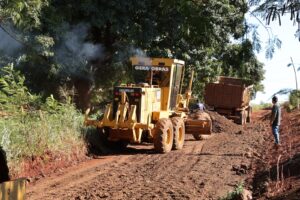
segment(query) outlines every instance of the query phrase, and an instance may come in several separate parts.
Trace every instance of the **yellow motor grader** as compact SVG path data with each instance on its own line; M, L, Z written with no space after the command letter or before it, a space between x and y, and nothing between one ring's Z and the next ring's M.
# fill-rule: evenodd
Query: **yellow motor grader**
M102 120L94 120L88 119L89 109L86 113L85 122L86 126L94 126L98 128L107 140L124 147L129 143L153 142L155 150L160 153L165 153L173 150L182 149L184 142L186 133L190 133L194 135L195 139L200 139L200 135L211 135L212 122L208 114L203 112L204 117L199 118L189 117L189 111L188 107L191 96L191 91L193 75L192 74L186 92L182 95L182 87L184 76L184 61L166 58L154 58L132 57L131 62L136 83L134 84L122 84L115 87L113 93L114 95L112 104L107 105Z
M24 200L25 198L26 179L17 179L17 180L2 182L4 183L0 183L0 199L3 200Z
M26 180L25 178L21 178L16 180L10 180L9 175L9 170L7 164L6 155L4 151L0 145L0 199L3 200L21 200L25 199L25 194Z

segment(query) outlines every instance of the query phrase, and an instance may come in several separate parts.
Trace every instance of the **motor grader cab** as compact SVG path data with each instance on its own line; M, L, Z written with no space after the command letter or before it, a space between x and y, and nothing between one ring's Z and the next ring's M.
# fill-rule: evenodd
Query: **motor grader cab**
M184 61L166 58L154 58L132 57L131 62L136 84L124 84L114 87L114 97L113 102L106 107L103 119L99 121L95 120L89 120L86 116L85 125L93 125L97 127L101 130L102 134L106 136L107 140L115 142L121 146L125 146L129 143L142 143L143 141L154 142L154 147L157 152L164 153L171 151L171 149L180 149L183 147L186 131L186 124L189 126L187 128L193 132L211 134L205 130L212 130L205 127L211 126L211 120L193 120L192 124L186 122L192 120L188 118L188 103L191 96L191 91L192 77L188 89L185 95L181 94L182 90L182 85L184 74Z

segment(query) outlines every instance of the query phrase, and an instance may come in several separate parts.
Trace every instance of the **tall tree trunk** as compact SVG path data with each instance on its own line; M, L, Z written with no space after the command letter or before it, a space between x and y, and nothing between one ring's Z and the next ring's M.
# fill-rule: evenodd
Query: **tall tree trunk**
M85 112L86 109L90 107L91 104L90 103L92 89L92 85L91 81L86 79L80 78L76 78L74 81L74 86L76 90L75 101L76 106L83 112Z

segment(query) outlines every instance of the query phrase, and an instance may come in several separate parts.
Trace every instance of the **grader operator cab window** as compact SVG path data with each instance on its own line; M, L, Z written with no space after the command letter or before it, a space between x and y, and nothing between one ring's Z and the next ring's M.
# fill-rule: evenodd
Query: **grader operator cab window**
M136 83L140 83L145 82L149 84L150 85L157 85L160 87L168 87L169 83L169 79L170 69L162 64L163 63L159 63L162 65L158 66L149 66L137 65L133 66L134 68L134 79Z
M172 110L176 107L177 96L180 92L184 66L181 64L176 64L171 66L167 66L166 67L164 63L159 63L159 65L157 66L153 66L137 65L133 66L134 68L135 73L134 73L136 78L135 79L136 83L143 83L141 82L147 83L150 85L156 85L161 88L169 88L169 90L166 94L170 93L170 97L168 105L169 105L168 108ZM172 78L171 76L172 73Z
M171 92L170 105L170 109L171 109L175 108L176 104L177 96L180 92L182 76L183 74L183 65L177 64L176 63L176 67L174 69L172 81L171 86Z

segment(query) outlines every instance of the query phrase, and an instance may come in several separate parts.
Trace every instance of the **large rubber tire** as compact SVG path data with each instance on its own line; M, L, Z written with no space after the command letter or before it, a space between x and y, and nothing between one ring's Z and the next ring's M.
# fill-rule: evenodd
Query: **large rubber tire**
M212 121L210 121L209 125L205 127L204 132L205 133L201 132L194 132L193 135L194 139L197 140L204 140L209 139L212 133Z
M244 113L243 116L243 125L247 123L247 118L248 114L246 110L244 110L243 113Z
M171 120L166 118L163 118L158 121L154 129L154 149L159 153L166 153L171 151L173 144L173 136L174 138L173 130L173 126Z
M248 107L247 112L247 117L246 121L247 123L251 123L252 107Z
M179 117L175 117L171 119L173 126L174 136L173 141L173 145L172 149L177 150L178 150L182 149L184 144L185 138L185 125L183 119Z
M237 122L238 124L243 125L246 123L246 112L243 110L238 113L239 118Z

